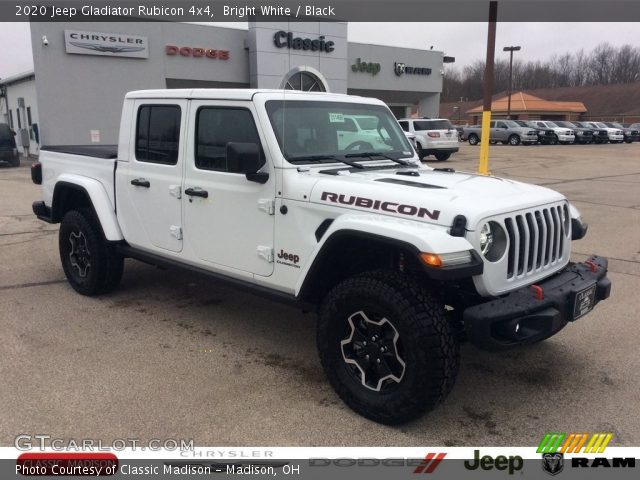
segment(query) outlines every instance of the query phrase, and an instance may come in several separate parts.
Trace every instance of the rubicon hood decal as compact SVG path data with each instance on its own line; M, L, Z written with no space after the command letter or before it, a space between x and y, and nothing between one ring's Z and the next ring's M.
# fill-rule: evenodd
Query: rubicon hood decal
M430 210L426 208L412 205L402 204L382 200L378 200L362 197L335 193L323 191L321 195L321 201L338 204L353 205L362 208L368 208L374 210L400 214L411 217L412 216L420 218L429 218L436 221L440 215L440 210Z

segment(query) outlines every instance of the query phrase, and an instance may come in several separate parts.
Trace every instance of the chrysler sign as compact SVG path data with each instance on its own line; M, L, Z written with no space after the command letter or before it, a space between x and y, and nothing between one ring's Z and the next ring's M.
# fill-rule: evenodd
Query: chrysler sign
M148 58L149 54L147 37L117 33L93 32L70 30L65 30L65 47L67 53L119 57Z

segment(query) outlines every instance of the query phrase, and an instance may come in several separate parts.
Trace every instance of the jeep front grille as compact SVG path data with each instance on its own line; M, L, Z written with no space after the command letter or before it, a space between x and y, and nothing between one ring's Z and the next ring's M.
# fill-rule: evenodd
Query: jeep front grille
M569 231L570 226L568 207L564 204L533 210L528 212L505 218L504 223L507 232L508 242L508 253L507 280L530 275L563 259L563 254Z

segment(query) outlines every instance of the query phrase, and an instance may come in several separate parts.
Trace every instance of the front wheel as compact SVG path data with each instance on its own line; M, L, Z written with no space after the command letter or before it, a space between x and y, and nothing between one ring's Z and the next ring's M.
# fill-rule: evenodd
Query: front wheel
M67 279L74 290L81 294L90 296L111 291L119 284L123 272L124 260L122 256L116 252L115 247L107 242L98 221L92 211L85 209L68 211L63 218L59 232L59 249L62 266Z
M443 303L416 281L400 273L388 271L374 271L352 277L335 286L321 304L317 329L317 345L324 370L332 386L345 403L358 413L374 421L386 424L400 424L416 418L438 405L448 394L453 387L459 366L459 348L454 329L446 317Z
M519 136L514 134L509 137L508 142L510 145L515 146L520 144L521 140Z

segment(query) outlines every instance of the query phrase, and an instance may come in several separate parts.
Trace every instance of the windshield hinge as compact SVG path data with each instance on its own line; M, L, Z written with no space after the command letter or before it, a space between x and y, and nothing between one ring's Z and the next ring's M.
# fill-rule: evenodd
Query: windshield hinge
M271 247L267 246L259 246L258 245L257 250L258 257L265 259L268 263L272 263L274 260L274 255L273 250Z
M274 215L275 211L275 199L259 199L258 202L258 206L259 210L266 212L269 215Z

